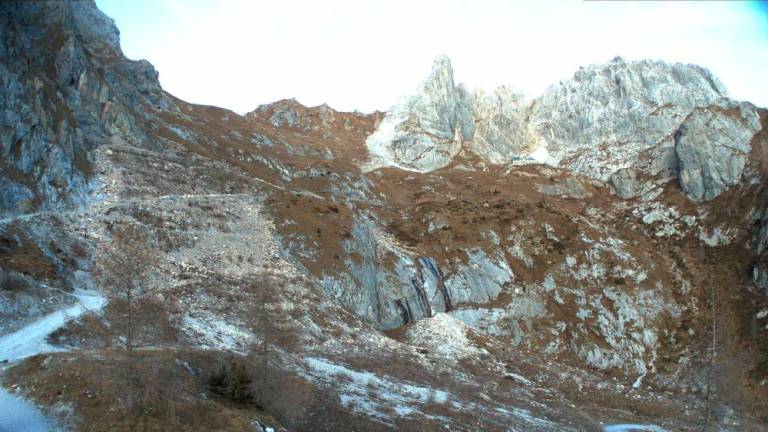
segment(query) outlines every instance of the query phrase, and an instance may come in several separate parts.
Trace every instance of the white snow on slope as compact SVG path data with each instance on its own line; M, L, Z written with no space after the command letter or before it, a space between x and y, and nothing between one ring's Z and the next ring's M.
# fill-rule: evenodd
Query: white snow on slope
M213 314L196 311L196 316L185 315L182 320L182 326L185 332L195 337L197 344L202 347L210 349L235 352L243 355L248 352L248 348L253 339L253 335L244 329L236 325L232 322L226 322L224 317L217 316Z
M441 421L448 424L449 418L429 414L421 411L429 405L442 405L451 410L467 412L477 412L483 408L472 402L461 399L451 393L437 388L421 386L393 380L385 376L378 376L372 372L354 370L322 358L311 357L304 360L309 369L309 379L319 378L332 383L339 392L342 405L360 414L374 418L386 424L390 424L391 412L400 418L412 415ZM518 430L557 430L557 425L548 420L536 417L530 412L522 408L496 406L491 409L508 418L509 422L523 428Z
M539 147L527 156L533 159L537 163L546 164L552 166L558 166L559 160L551 155L546 147Z
M615 425L610 425L604 426L603 431L606 432L668 432L667 430L655 425L624 424L617 424Z
M10 394L4 390L0 390L0 432L47 432L59 430L32 404L20 397Z

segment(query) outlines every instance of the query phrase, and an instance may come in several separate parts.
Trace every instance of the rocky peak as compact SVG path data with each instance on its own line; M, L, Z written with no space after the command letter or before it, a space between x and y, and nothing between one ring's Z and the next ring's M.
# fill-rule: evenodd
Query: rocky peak
M86 47L93 53L99 55L110 55L113 57L122 57L122 51L120 47L119 36L119 31L114 21L99 10L92 2L84 1L70 3L70 5L75 26L78 34Z
M545 140L549 151L559 160L582 157L584 162L574 166L594 178L605 179L613 172L615 167L624 165L645 148L656 144L669 134L692 109L709 105L724 97L725 89L707 70L698 66L649 61L626 62L619 58L606 64L592 65L580 68L571 79L552 85L538 98L531 119L530 127ZM606 153L598 156L593 154L602 145L610 146ZM631 147L616 153L611 150L627 146ZM596 165L595 156L601 158Z
M452 66L450 60L447 56L440 56L434 62L432 70L428 77L422 84L418 97L413 98L408 102L412 113L417 116L418 124L423 131L444 139L451 140L455 138L458 128L462 140L470 139L472 135L471 124L468 120L468 110L466 104L466 92L463 87L455 85Z
M626 175L625 169L664 181L676 179L690 199L697 201L712 199L739 181L753 135L761 128L754 106L729 100L723 85L705 68L694 65L645 60L627 62L619 56L607 63L582 67L569 79L550 86L542 95L531 101L508 87L502 87L489 93L477 89L471 97L462 85L455 85L449 59L441 57L436 60L432 72L416 93L394 107L367 142L373 167L390 165L418 171L428 171L448 166L464 147L484 162L494 164L523 163L548 163L602 181L610 180L625 199L653 189L659 184L629 185L636 175ZM724 141L714 138L723 131L728 138ZM461 137L453 139L459 129Z
M474 120L471 113L471 100L463 86L454 84L452 67L449 58L443 56L436 58L431 72L426 80L419 86L414 94L401 100L396 106L389 110L377 129L367 140L367 146L372 160L370 168L391 165L415 171L429 171L447 166L462 148L462 143L471 139L474 134Z
M306 108L302 105L294 98L278 100L273 103L260 105L252 112L245 115L248 117L259 117L268 118L268 120L274 127L279 127L284 125L290 127L296 127L299 122L303 112Z

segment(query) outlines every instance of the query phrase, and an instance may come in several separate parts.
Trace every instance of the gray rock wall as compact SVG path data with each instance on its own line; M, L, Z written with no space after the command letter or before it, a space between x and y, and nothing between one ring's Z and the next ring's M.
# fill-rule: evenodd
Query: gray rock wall
M471 100L464 87L455 85L453 78L453 70L448 57L439 57L435 62L431 73L414 94L390 109L378 128L367 140L367 146L372 159L372 167L385 166L396 166L415 171L431 171L448 165L461 149L463 142L471 139L474 134L474 120L471 114Z
M760 128L758 115L753 109L745 104L738 104L724 101L720 104L694 110L675 132L675 152L678 162L678 180L681 188L686 195L695 201L705 201L715 198L731 186L738 184L747 161L747 156L751 149L750 144L752 137Z
M371 167L396 166L422 172L445 167L466 148L486 163L549 163L601 181L610 181L621 197L630 198L655 187L653 183L633 184L638 174L663 179L678 179L683 191L694 201L708 201L739 181L753 135L761 129L755 106L727 100L725 87L707 70L695 65L667 63L649 60L630 62L617 58L608 63L581 68L572 78L550 86L541 96L531 101L504 86L489 94L476 90L470 105L464 88L454 84L450 64L446 58L439 58L430 76L415 95L391 109L367 142L372 161Z
M91 1L45 2L11 1L0 4L0 13L7 18L0 22L0 96L3 108L0 112L0 127L4 132L0 136L0 175L9 180L0 183L0 216L43 210L63 209L81 206L90 201L99 184L92 166L92 150L106 141L111 133L120 133L136 142L146 141L144 134L136 124L134 109L141 112L144 105L157 106L168 105L159 84L157 72L147 61L127 61L122 55L119 45L119 33L113 21L107 17Z

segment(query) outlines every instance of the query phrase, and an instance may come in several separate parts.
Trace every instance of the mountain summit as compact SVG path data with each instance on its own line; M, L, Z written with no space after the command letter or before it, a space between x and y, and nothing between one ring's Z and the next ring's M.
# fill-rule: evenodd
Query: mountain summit
M414 95L405 98L397 105L389 110L377 129L366 141L372 161L371 167L391 165L423 172L447 166L462 148L462 143L471 139L474 133L474 120L471 113L471 101L463 86L454 84L452 65L448 57L443 56L436 59L429 77L420 85Z
M528 100L503 86L487 96L482 90L469 94L463 86L454 84L450 60L439 56L429 77L414 94L390 109L378 128L367 140L373 166L394 166L425 172L448 166L464 148L483 162L492 164L541 163L564 167L597 180L614 179L614 184L640 173L650 176L674 178L690 198L698 201L711 199L739 182L752 138L761 128L756 106L727 99L725 88L709 71L698 66L647 61L627 62L618 57L606 64L589 66L578 71L572 79L552 85L539 98ZM620 184L621 192L627 197L634 196L634 189L645 190L652 186ZM719 134L719 141L707 138Z

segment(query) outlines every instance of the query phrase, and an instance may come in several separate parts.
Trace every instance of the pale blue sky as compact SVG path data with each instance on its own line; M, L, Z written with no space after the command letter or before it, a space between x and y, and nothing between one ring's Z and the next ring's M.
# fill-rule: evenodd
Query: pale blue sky
M150 60L158 70L163 88L189 102L221 106L242 113L278 99L294 97L308 106L326 103L339 110L386 110L399 96L410 92L429 71L434 57L443 52L452 58L456 79L471 88L509 84L533 98L555 81L568 78L582 65L606 62L618 54L628 60L648 58L699 64L713 70L734 97L768 107L768 5L764 2L615 2L480 0L269 0L96 0L99 7L118 22L123 50L129 58Z

